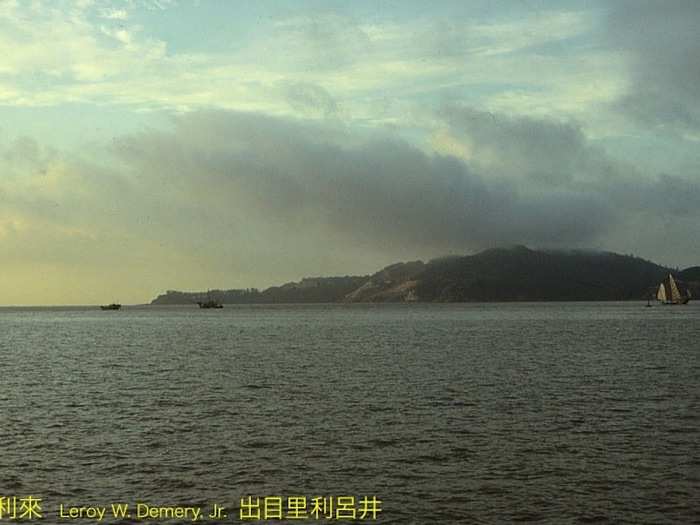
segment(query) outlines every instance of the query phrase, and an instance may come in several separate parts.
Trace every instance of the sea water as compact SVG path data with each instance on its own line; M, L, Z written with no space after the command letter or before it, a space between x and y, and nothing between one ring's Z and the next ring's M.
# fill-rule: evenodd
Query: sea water
M225 509L218 522L241 523L241 499L248 502L305 497L310 511L312 498L355 503L359 515L361 499L381 499L380 509L367 523L429 524L534 522L547 523L691 523L700 520L700 305L645 308L643 303L492 304L228 306L220 311L188 307L130 307L105 313L96 308L0 309L0 497L41 497L42 523L95 523L98 518L61 518L68 509L128 504L134 523L138 504L153 508L201 508L203 523L215 504ZM186 523L192 518L163 514L152 523ZM331 511L326 523L341 522ZM261 520L257 523L283 523L280 519Z

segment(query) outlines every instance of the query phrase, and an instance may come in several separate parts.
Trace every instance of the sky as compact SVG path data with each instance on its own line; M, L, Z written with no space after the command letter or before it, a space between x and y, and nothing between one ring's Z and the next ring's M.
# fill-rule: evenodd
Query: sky
M495 246L524 244L533 248L610 250L681 268L700 264L700 38L700 4L696 0L636 1L339 1L75 0L0 0L0 305L144 303L168 289L197 290L271 286L307 276L366 275L394 262L473 253Z

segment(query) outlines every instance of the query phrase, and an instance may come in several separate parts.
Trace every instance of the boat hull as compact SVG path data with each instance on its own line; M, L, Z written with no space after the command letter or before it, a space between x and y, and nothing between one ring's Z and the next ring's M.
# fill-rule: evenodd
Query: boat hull
M200 309L222 309L223 305L219 303L213 302L199 302L197 303Z

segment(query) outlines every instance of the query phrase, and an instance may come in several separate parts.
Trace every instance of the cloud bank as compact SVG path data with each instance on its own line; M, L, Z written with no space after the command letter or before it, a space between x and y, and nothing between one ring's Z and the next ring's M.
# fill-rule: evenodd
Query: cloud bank
M609 16L607 29L612 44L628 54L629 79L628 90L618 101L620 109L642 124L653 126L663 126L670 130L693 133L693 137L700 138L700 92L697 87L700 83L700 40L697 35L700 24L700 10L697 2L690 0L679 0L671 2L656 2L649 0L615 2Z
M109 166L61 154L24 139L5 146L1 162L8 176L0 184L0 232L5 248L1 262L8 264L34 263L107 269L127 263L133 272L146 275L163 288L205 285L187 274L216 276L233 286L270 284L308 274L368 272L394 260L468 252L495 245L523 243L539 247L601 247L634 252L634 246L668 246L689 257L698 257L697 249L687 246L687 227L700 216L700 184L691 178L667 175L648 177L607 157L603 151L589 143L575 122L563 122L487 113L467 107L451 107L435 117L442 124L435 141L437 152L424 151L387 133L359 132L329 121L305 121L259 114L209 110L173 117L171 128L130 134L117 138L109 147ZM153 260L175 262L162 271L141 266Z

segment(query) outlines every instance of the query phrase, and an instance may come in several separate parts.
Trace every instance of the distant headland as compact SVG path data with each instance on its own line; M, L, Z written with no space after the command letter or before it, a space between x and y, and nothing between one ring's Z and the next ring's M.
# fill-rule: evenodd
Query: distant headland
M211 290L204 292L185 292L170 290L153 300L152 305L193 304L207 296L226 304L400 302L484 302L507 301L590 301L646 299L653 295L658 283L671 273L686 283L693 296L700 298L700 265L681 271L667 268L637 257L607 252L576 250L563 251L533 250L523 246L485 250L472 256L452 256L435 259L425 263L421 261L401 262L386 267L371 276L313 277L262 290L254 289Z

